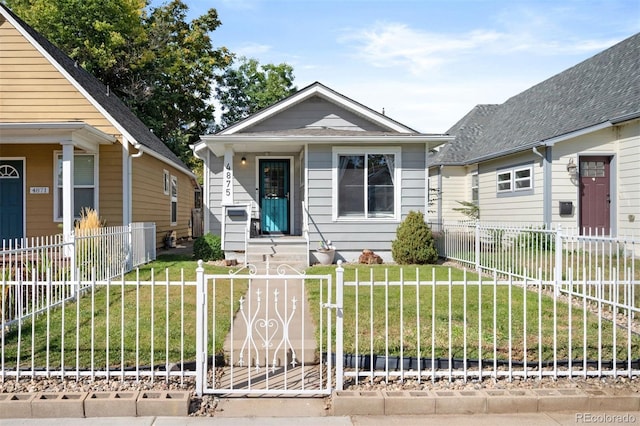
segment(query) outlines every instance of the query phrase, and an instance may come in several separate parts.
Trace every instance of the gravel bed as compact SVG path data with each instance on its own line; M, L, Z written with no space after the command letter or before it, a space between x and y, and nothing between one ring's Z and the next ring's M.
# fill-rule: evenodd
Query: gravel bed
M640 377L572 378L560 378L556 380L549 377L524 379L516 378L511 382L506 379L469 380L465 382L461 379L450 381L445 379L420 381L414 380L394 381L386 382L383 377L377 377L372 381L368 377L356 383L352 381L345 384L345 390L387 390L391 391L406 390L470 390L493 389L562 389L573 388L585 390L596 390L607 389L617 395L640 393ZM77 392L106 391L111 392L136 390L143 391L158 391L175 390L192 392L189 416L211 417L215 415L219 396L207 395L199 398L194 395L195 379L190 377L182 380L172 378L170 381L158 380L154 383L131 380L81 378L78 382L74 379L45 378L12 380L8 379L0 383L0 393L66 392Z

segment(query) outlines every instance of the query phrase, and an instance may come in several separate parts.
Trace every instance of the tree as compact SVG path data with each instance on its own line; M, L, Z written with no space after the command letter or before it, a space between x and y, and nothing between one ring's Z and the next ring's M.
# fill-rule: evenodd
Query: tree
M28 23L105 84L131 108L138 117L186 163L192 165L194 160L188 146L210 127L214 108L210 101L213 96L215 75L230 66L233 56L225 47L214 48L210 35L221 23L214 8L191 22L186 21L187 5L180 0L173 0L159 7L146 10L146 0L6 0L7 6Z
M130 46L144 44L145 34L141 19L141 12L145 6L145 0L5 0L6 4L20 17L73 59L77 60L82 67L107 84L115 88L117 79L127 72L127 64L132 61Z
M216 90L216 97L222 106L222 111L219 128L224 128L296 92L297 88L293 84L294 77L292 66L285 63L277 65L270 64L262 65L255 59L249 59L241 56L238 68L230 67L218 78L218 86Z

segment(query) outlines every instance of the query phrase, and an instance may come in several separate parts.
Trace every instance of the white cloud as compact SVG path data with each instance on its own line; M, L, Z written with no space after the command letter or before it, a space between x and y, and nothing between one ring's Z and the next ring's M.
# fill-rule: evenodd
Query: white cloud
M457 33L435 33L414 28L402 23L384 23L378 22L372 27L352 31L338 40L343 43L352 43L352 47L355 51L354 56L377 68L399 68L408 69L413 75L440 69L453 62L470 61L491 61L493 57L503 57L519 53L529 55L551 56L556 55L581 54L600 51L620 41L619 39L587 39L565 38L560 40L548 38L543 34L521 26L513 32L477 29L472 31ZM545 27L543 23L538 22L531 27Z
M262 55L264 55L271 51L272 47L269 45L257 43L246 43L234 47L234 52L238 57L243 56L250 58L256 58Z

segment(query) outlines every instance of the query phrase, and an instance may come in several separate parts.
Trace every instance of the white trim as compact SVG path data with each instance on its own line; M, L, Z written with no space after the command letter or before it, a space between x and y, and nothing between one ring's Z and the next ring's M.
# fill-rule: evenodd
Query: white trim
M166 195L170 195L171 187L170 178L170 174L168 170L167 169L163 169L163 193Z
M70 84L76 88L122 135L126 139L123 142L129 141L133 146L136 140L109 112L86 91L80 83L67 72L65 68L48 53L10 14L4 13L4 9L0 7L0 12L22 36L26 38L32 46L50 62L53 67L65 77ZM195 177L195 174L190 170L174 162L149 148L141 145L140 149L161 161L182 171L191 177Z
M58 212L60 205L60 199L58 195L58 156L63 154L64 151L54 150L53 161L53 196L53 222L58 223L63 222L64 218L58 216ZM93 186L94 194L94 208L96 212L99 212L99 154L90 152L74 152L74 158L80 156L92 156L94 159L94 182ZM75 175L75 160L74 162L74 166L71 172L71 180L74 181ZM75 184L72 184L71 196L74 197ZM73 220L74 220L79 218L74 216Z
M289 235L294 235L294 215L295 211L294 208L295 204L294 181L295 177L294 170L294 165L295 157L286 155L264 155L255 157L255 182L256 194L255 198L260 209L261 209L260 202L260 187L261 183L260 160L264 159L273 160L282 160L286 159L289 160L289 231ZM260 213L260 220L261 218L261 211Z
M178 223L178 180L175 175L171 175L170 178L170 226L176 226ZM175 203L176 212L175 213L176 217L174 222L173 213L173 204ZM175 186L175 196L173 191Z
M26 235L26 228L27 224L26 209L26 201L27 194L26 190L27 178L27 172L26 157L0 157L0 160L5 161L22 161L22 173L21 177L23 181L22 184L22 192L23 196L22 209L22 231L21 235L23 239Z
M527 165L525 166L520 166L508 167L496 170L496 191L498 194L513 193L533 190L534 181L533 170L533 165ZM528 178L523 178L517 179L516 173L524 170L528 170L529 174ZM527 181L531 182L529 186L521 188L517 188L516 182L521 181ZM499 176L505 174L509 174L509 180L500 181ZM502 183L509 183L509 189L500 189L499 185Z
M343 145L361 144L365 146L373 145L380 146L387 146L392 143L413 144L431 144L440 145L453 140L453 136L441 135L407 134L390 134L381 136L363 135L335 136L275 136L213 135L201 135L198 143L192 146L197 157L201 158L201 153L206 147L218 157L223 156L226 145L232 145L237 152L263 152L268 151L273 153L280 152L287 153L301 149L305 145L319 144L324 145L329 144L338 146Z
M332 149L332 220L335 222L360 222L365 220L369 223L378 221L381 222L396 222L400 220L401 206L402 202L401 197L402 175L402 151L401 147L377 147L373 148L367 147L334 147ZM367 217L366 215L355 217L342 217L338 215L338 170L339 164L338 157L341 155L367 155L369 154L391 154L395 155L394 162L394 213L392 217Z

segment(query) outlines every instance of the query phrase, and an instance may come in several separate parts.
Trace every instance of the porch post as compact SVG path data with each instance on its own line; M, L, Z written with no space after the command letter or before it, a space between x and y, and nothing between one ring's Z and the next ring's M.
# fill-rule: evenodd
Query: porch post
M65 246L64 252L66 257L70 258L71 262L71 279L75 279L75 252L74 229L74 182L73 178L74 174L74 146L72 140L60 141L63 149L62 164L62 201L62 206L63 228L63 235Z
M223 176L223 181L222 198L221 203L223 206L228 205L232 205L234 201L234 174L233 165L234 153L232 147L226 146L224 155Z

